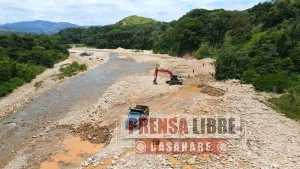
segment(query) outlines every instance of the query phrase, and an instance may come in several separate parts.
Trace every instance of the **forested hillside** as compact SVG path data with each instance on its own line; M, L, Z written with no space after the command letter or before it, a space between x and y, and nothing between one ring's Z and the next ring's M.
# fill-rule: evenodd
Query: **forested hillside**
M147 18L139 16L133 15L134 16L129 16L123 19L116 24L124 26L129 25L138 25L147 24L154 23L154 24L158 22L158 21L155 20L150 18Z
M88 46L93 46L99 48L116 48L121 47L131 49L152 49L155 40L153 34L162 34L167 27L167 23L159 22L149 18L145 18L136 16L131 16L124 19L113 25L109 25L100 27L94 26L87 29L83 28L70 28L63 30L56 34L61 37L64 43L69 44L75 44L82 43Z
M59 37L50 36L42 35L29 35L19 36L15 34L10 35L1 35L0 38L0 97L2 97L13 91L16 88L33 79L39 74L43 72L47 68L52 67L56 63L67 58L69 54L68 50L65 45L62 45Z
M289 89L289 94L284 97L285 105L284 109L291 112L300 118L300 93L299 89L300 79L300 0L274 0L258 4L251 8L243 11L227 11L222 9L216 10L195 9L189 12L176 21L168 23L152 22L154 23L128 25L124 24L118 24L101 27L93 27L89 29L76 28L63 30L57 34L67 43L83 43L89 46L95 46L98 48L115 48L120 47L132 49L152 49L156 53L165 53L174 56L183 56L186 54L199 58L211 57L217 59L216 66L216 76L217 80L234 79L232 78L240 79L245 83L252 83L256 89L262 91L281 93ZM278 107L282 107L281 101L274 102Z

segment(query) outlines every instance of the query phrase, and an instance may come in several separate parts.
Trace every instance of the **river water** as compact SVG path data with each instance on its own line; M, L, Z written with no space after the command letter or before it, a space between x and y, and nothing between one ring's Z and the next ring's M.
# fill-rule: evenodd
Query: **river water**
M84 100L85 103L89 103L91 105L95 104L108 88L118 80L120 76L146 72L148 70L155 67L154 65L148 64L143 64L124 60L117 57L117 53L110 53L110 60L106 63L95 69L89 71L81 76L77 77L71 81L66 83L55 89L51 90L46 94L39 96L23 109L14 114L12 114L0 121L0 163L4 161L12 151L20 149L23 143L36 134L44 131L46 126L49 125L48 122L52 123L65 116L70 108L80 103Z

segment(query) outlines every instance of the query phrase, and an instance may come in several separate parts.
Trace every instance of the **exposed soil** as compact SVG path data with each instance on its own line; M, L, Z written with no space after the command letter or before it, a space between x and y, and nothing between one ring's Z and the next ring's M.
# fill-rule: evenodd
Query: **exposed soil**
M212 59L192 60L170 57L166 55L155 55L148 51L136 52L119 48L113 51L119 53L121 58L141 63L152 63L184 77L184 85L168 85L164 82L169 78L169 74L159 74L158 85L152 85L154 69L143 74L123 75L114 85L110 86L96 104L87 106L76 105L76 111L67 112L64 118L59 120L44 134L25 143L23 149L14 153L13 159L5 168L41 168L45 166L49 168L150 168L281 168L299 168L300 164L300 123L287 118L264 103L272 95L265 93L256 92L251 85L242 84L237 80L232 80L221 82L214 80L212 75L215 73ZM201 155L183 155L179 154L161 155L143 155L137 154L132 150L135 144L134 140L118 138L119 130L112 125L118 123L120 117L128 114L129 109L137 104L149 105L151 114L161 114L174 115L179 118L187 115L206 116L224 115L228 114L240 117L244 133L239 138L230 140L232 149L230 155L205 154ZM84 153L83 148L76 149L80 145L88 146L90 151ZM89 49L90 52L109 51L103 50Z
M98 126L97 124L93 124L89 123L90 124L86 124L82 125L75 129L71 131L73 133L71 134L77 135L85 141L87 140L94 144L99 144L103 143L108 144L110 141L112 137L112 130L114 130L106 126Z

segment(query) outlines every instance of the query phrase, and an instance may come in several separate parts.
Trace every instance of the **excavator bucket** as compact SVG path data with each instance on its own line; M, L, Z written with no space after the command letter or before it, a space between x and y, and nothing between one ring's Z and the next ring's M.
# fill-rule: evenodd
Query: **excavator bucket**
M155 78L153 81L154 86L155 85L157 85L157 82Z

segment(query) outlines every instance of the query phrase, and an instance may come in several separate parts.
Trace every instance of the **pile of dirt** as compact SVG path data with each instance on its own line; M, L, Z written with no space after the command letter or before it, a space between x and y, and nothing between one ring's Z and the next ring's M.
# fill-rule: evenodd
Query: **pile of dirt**
M198 87L200 88L200 92L203 93L207 94L211 96L223 96L225 93L225 91L221 89L216 88L205 84L199 84Z
M80 56L93 56L95 54L92 52L88 52L86 51L82 53L81 52Z
M73 134L77 135L85 141L87 140L94 144L99 144L104 143L108 144L110 141L112 137L111 129L109 127L105 126L101 126L101 127L95 124L84 124L75 129L71 131Z

